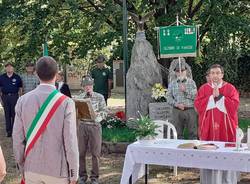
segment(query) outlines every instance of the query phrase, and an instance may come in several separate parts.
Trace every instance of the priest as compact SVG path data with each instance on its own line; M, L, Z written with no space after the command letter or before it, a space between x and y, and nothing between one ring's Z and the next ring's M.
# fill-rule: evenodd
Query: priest
M194 105L198 113L199 118L198 131L200 140L213 141L236 142L236 129L238 125L238 118L237 114L239 103L239 96L238 92L235 87L231 84L223 80L224 70L222 66L218 64L215 64L210 67L209 71L209 75L210 81L201 86L194 101ZM209 170L201 170L201 184L237 184L237 173L232 171L227 171Z

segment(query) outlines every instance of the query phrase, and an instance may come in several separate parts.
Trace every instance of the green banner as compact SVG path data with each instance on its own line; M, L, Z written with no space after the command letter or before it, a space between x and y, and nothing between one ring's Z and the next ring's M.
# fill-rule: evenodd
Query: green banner
M48 47L48 45L46 41L43 45L43 56L49 56Z
M197 30L196 26L192 26L183 25L179 26L176 26L160 27L159 32L160 58L181 57L194 57L196 56L197 42Z

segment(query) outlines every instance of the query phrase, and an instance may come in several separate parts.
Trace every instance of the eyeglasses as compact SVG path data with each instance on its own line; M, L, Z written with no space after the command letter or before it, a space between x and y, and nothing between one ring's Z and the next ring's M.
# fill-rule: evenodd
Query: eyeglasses
M186 71L186 69L183 69L181 70L175 70L175 72L179 72L177 73L182 72Z
M214 75L224 74L221 72L211 72L209 73L213 75L216 74Z

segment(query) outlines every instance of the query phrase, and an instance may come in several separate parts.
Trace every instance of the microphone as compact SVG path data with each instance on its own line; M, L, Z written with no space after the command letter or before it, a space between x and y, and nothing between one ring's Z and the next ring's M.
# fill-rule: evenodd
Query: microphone
M87 92L87 97L91 97L91 96L90 92Z

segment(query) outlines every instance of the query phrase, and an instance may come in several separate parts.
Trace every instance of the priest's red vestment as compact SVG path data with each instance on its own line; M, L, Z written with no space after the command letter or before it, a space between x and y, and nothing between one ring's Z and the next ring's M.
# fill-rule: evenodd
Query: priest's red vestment
M196 109L199 116L199 127L198 131L200 140L215 141L235 142L236 138L236 129L238 125L238 117L237 113L239 104L239 96L238 92L235 87L231 83L223 82L219 88L220 98L213 98L213 86L211 83L207 83L201 86L199 90L195 99L194 105Z

